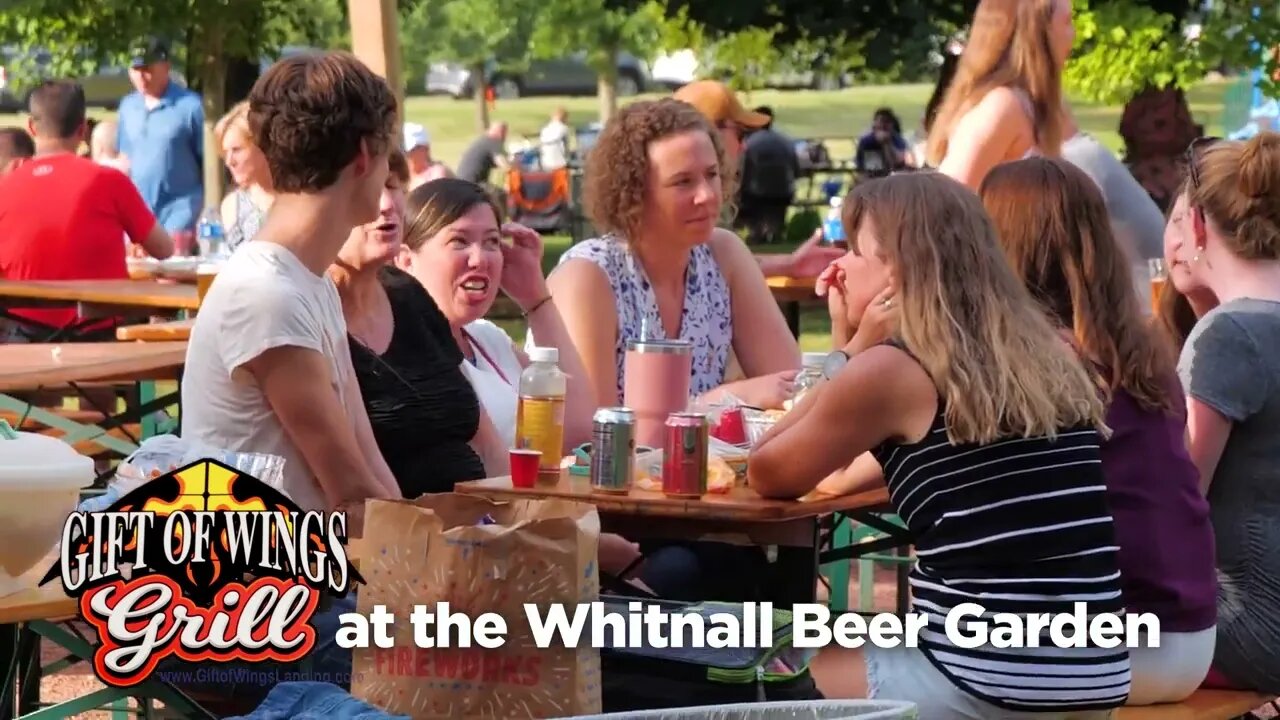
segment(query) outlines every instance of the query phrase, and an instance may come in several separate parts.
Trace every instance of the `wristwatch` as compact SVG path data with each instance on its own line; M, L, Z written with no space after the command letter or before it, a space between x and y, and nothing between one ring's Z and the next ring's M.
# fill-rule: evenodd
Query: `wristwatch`
M850 358L849 354L842 350L835 350L827 355L822 367L822 374L825 379L830 380L839 370L843 368Z

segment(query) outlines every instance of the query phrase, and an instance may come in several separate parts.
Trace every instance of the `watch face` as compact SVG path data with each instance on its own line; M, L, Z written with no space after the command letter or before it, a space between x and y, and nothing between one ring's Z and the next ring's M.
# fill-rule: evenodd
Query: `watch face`
M849 359L848 355L842 350L837 350L827 355L823 365L823 375L829 379L845 365Z

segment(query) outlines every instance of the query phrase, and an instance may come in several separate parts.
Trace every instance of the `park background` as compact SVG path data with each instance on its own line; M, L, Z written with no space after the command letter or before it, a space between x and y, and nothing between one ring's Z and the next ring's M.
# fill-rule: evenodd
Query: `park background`
M773 107L778 130L796 139L824 138L833 158L852 158L854 140L868 129L876 107L893 108L909 136L917 132L945 54L960 49L976 0L324 0L0 0L0 80L14 110L40 77L68 77L120 83L120 96L130 90L122 71L131 45L142 35L159 35L174 43L175 69L204 98L207 147L213 148L212 125L228 106L243 98L260 72L279 56L311 48L351 48L397 87L404 99L402 120L422 123L430 131L433 156L452 167L487 122L500 119L510 124L509 143L536 137L555 107L567 108L572 126L605 120L621 103L668 93L681 81L670 73L674 58L682 58L686 75L722 79L740 92L745 104ZM1276 96L1274 48L1280 47L1280 3L1221 0L1073 0L1077 40L1064 81L1080 126L1125 159L1130 150L1118 131L1125 104L1144 93L1177 89L1206 134L1222 135L1245 125L1257 92ZM596 75L596 93L569 97L525 97L518 79L534 66L574 56ZM426 97L427 75L446 64L468 69L494 88L472 88L462 97ZM822 307L808 307L802 315L802 347L826 350L828 321ZM640 59L647 75L638 95L618 96L619 80L623 56ZM215 206L225 191L226 176L217 153L206 152L206 201ZM570 242L568 236L548 236L545 263L549 269ZM0 125L26 125L21 112L0 115ZM517 338L524 331L517 320L496 318ZM91 109L92 118L110 117L113 101ZM793 232L791 242L756 249L784 253L799 239Z

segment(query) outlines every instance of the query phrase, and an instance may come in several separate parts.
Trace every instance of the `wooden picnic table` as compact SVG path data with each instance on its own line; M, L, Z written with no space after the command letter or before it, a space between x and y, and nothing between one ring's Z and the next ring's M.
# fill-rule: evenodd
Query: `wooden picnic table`
M161 421L156 414L178 402L178 392L159 395L153 380L179 380L186 356L186 342L132 343L70 343L0 344L0 414L16 418L20 428L28 421L61 433L60 437L81 452L95 454L103 450L124 456L133 452L142 438L160 432ZM100 421L78 421L53 409L42 407L30 397L13 393L67 387L81 394L86 383L105 383L134 385L136 392L123 411L97 403ZM140 423L140 432L128 428ZM85 443L92 449L80 449Z
M800 278L785 276L768 276L766 281L775 299L779 304L794 337L800 337L800 308L803 303L816 303L821 299L815 294L816 278Z
M147 308L173 311L198 309L199 301L196 285L167 283L149 280L38 281L0 280L0 305L19 307L82 305L109 308Z
M56 552L51 554L24 575L28 588L0 598L0 719L13 718L16 704L17 717L61 718L80 717L91 710L110 706L118 712L125 712L127 698L146 703L146 715L150 718L154 699L162 702L180 717L212 719L211 715L189 697L162 679L150 678L133 687L90 690L82 696L64 700L56 705L42 707L40 693L41 678L46 669L41 667L41 644L52 643L67 656L50 667L59 669L70 664L67 660L92 661L94 650L92 634L87 638L72 628L71 623L79 618L79 602L68 596L58 579L40 587L37 583L58 560Z
M131 344L109 342L103 343L29 344L0 344L0 392L36 389L43 386L104 381L128 381L174 379L185 362L186 342Z
M194 319L187 319L123 326L117 328L116 334L117 340L124 341L149 342L189 341L191 330L194 324Z
M766 278L772 294L783 308L793 333L798 336L799 328L799 304L810 301L818 301L814 291L816 279L775 276ZM152 342L163 341L187 341L195 320L188 318L178 320L122 326L116 329L116 339L123 341Z
M723 494L709 494L697 499L669 498L660 492L634 489L625 495L593 492L587 478L563 472L554 482L541 482L533 488L513 488L509 476L459 483L454 492L481 496L495 500L554 498L594 504L600 513L602 528L633 540L706 541L776 548L776 556L771 552L772 579L764 584L771 592L770 600L781 605L814 601L821 547L820 531L823 521L838 513L887 531L894 543L907 544L906 533L875 518L889 510L888 490L881 489L851 495L807 501L769 500L742 486ZM858 548L850 550L856 557Z

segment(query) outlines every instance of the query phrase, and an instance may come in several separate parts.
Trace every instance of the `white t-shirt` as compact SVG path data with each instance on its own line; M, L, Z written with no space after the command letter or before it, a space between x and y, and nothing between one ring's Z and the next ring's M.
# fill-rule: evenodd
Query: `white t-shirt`
M464 359L462 365L463 371L506 446L513 447L515 442L516 416L518 404L518 385L522 369L513 347L511 339L503 329L493 323L482 319L468 324L464 329L470 336L474 345L479 345L475 352L475 365Z
M321 352L329 361L332 382L345 409L347 405L346 384L353 375L345 324L336 287L330 278L312 273L289 249L263 240L244 243L223 266L203 301L191 332L181 390L183 437L221 449L278 455L284 458L284 490L302 509L329 509L317 481L296 445L289 438L255 380L242 366L271 349L288 345Z
M544 127L540 134L540 154L541 164L544 170L549 170L563 167L567 165L567 142L569 131L567 124L554 120Z

